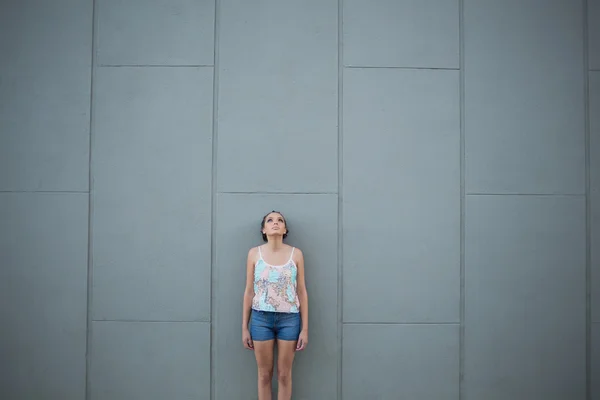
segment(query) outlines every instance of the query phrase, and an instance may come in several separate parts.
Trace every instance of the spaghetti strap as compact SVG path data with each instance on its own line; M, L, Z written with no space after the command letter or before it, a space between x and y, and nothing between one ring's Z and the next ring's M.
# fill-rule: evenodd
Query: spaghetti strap
M289 261L292 261L293 256L295 248L296 247L292 247L292 251L291 252Z
M257 246L258 251L259 255L259 259L263 259L262 258L261 246Z

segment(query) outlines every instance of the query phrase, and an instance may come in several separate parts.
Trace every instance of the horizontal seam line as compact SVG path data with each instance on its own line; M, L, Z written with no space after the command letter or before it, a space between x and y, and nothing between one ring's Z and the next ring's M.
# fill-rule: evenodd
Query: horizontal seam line
M413 67L391 66L361 66L349 65L345 65L344 68L355 69L395 69L418 70L434 70L455 71L459 71L461 68L429 67Z
M227 191L218 191L217 194L256 194L260 195L263 194L267 194L272 195L270 194L281 195L291 194L314 195L318 195L339 194L336 192L259 192Z
M49 191L37 190L0 190L0 193L73 193L84 194L88 194L91 192L87 191L53 191L47 190Z
M96 319L92 319L91 322L115 322L134 323L132 322L139 323L210 323L210 320L137 320L115 319L104 319L100 320Z
M179 65L157 64L98 64L97 67L107 67L111 68L128 67L147 67L158 68L162 67L177 68L186 68L209 67L214 67L214 65L195 64L183 65Z
M473 192L475 193L466 193L467 196L555 196L578 197L584 197L587 195L583 194L565 193L479 193Z
M343 322L342 325L456 325L456 326L460 325L460 322Z

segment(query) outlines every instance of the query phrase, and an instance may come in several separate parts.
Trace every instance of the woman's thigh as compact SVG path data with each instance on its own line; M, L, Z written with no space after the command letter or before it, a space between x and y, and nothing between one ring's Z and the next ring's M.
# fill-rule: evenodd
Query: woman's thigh
M254 342L254 351L258 369L260 373L266 373L271 374L273 370L274 360L274 340L269 340L265 341Z
M291 376L292 367L296 351L296 341L291 341L278 339L277 342L278 356L277 363L278 371L279 375L286 375Z

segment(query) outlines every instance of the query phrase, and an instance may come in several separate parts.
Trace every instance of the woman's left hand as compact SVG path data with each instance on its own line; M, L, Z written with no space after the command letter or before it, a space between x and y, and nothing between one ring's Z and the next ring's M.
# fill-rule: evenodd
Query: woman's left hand
M298 341L297 342L296 351L300 351L305 349L307 344L308 344L308 332L303 330L302 330L299 335Z

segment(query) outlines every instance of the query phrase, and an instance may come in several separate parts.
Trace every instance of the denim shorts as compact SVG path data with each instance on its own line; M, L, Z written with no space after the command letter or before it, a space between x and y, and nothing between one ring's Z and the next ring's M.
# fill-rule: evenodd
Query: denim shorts
M253 341L265 341L274 339L278 339L290 341L294 341L298 340L299 335L301 328L301 319L299 313L288 313L278 312L260 311L252 309L250 323L250 333Z

